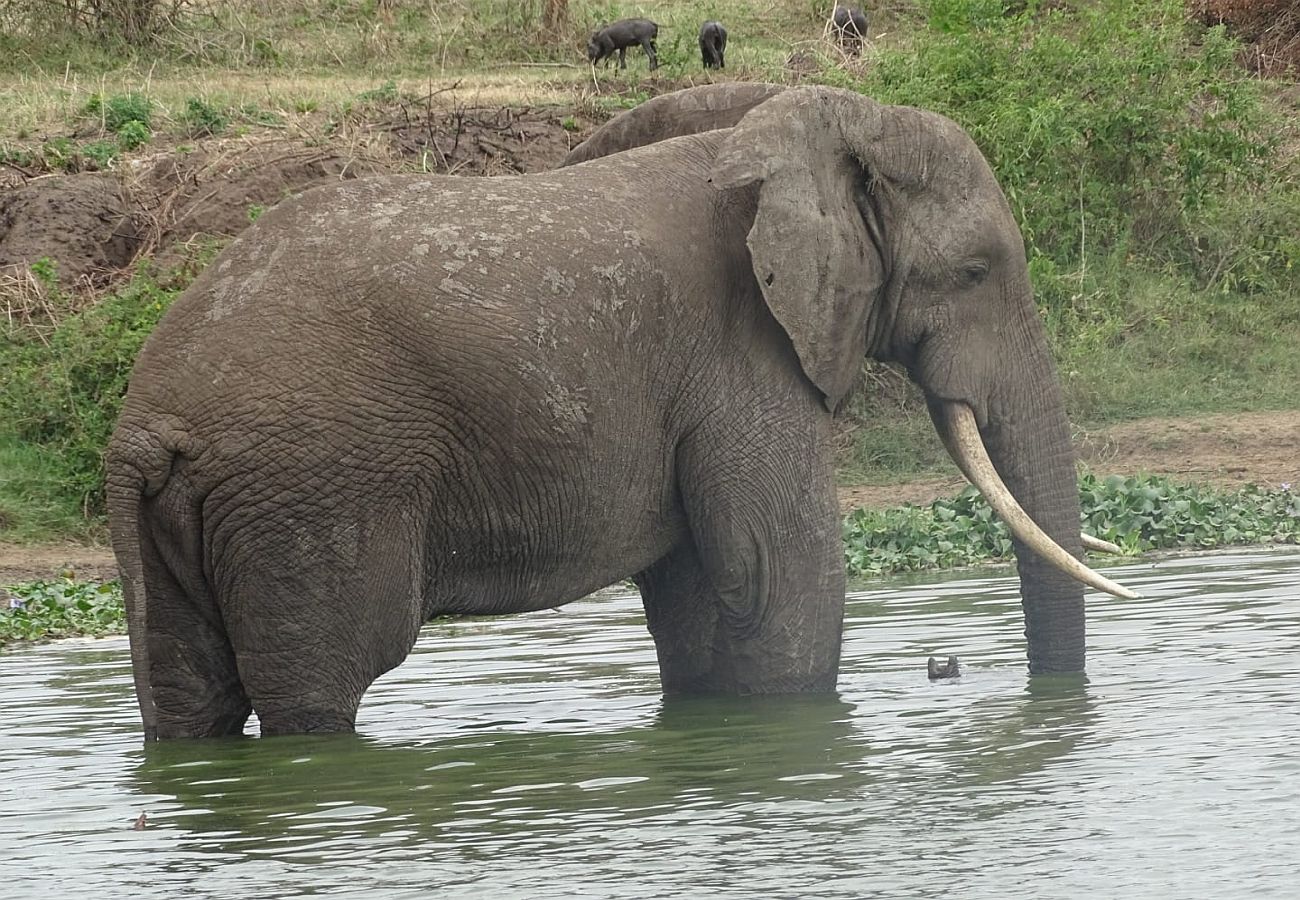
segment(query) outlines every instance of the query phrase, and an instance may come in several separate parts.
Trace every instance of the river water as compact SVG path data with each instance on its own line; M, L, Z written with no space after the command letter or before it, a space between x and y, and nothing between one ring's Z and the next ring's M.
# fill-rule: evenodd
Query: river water
M838 697L661 701L653 652L636 595L612 590L558 611L428 626L407 663L377 682L362 705L356 737L244 739L141 745L125 639L51 643L0 656L0 896L18 897L284 897L310 894L375 897L997 897L1019 896L1220 897L1298 896L1300 870L1300 551L1286 550L1173 559L1114 567L1109 574L1146 595L1138 602L1091 595L1089 678L1027 679L1015 582L1005 570L880 582L850 596ZM925 658L951 653L964 660L960 680L930 683Z

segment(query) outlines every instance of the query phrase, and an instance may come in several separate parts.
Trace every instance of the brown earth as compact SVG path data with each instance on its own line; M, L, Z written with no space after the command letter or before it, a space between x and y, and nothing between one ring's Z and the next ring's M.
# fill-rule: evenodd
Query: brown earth
M343 122L323 147L319 135L263 133L241 137L222 137L169 146L153 143L147 153L121 161L112 172L34 173L13 165L0 168L0 275L19 275L40 258L52 259L65 286L82 280L102 288L141 256L152 256L165 267L184 258L183 246L197 237L231 237L248 227L260 212L288 196L326 182L374 174L409 171L477 175L517 174L554 168L595 123L569 109L435 107L430 103L418 109L408 104L369 112L372 118Z
M1231 490L1249 483L1275 487L1282 484L1300 485L1300 410L1210 415L1198 417L1142 419L1076 435L1075 445L1082 469L1101 476L1150 474L1165 475L1181 482L1207 484ZM925 504L954 494L967 484L960 474L945 478L920 479L898 484L849 486L839 488L840 507L844 511L860 506L880 508L908 503Z
M1173 419L1150 419L1126 423L1083 435L1077 445L1083 467L1099 475L1162 474L1179 480L1232 488L1251 483L1274 487L1286 483L1300 485L1300 410ZM86 580L106 580L116 577L116 566L107 547L66 544L22 546L0 543L0 585L53 577L69 571ZM908 503L923 504L955 494L965 483L958 477L919 480L889 485L841 487L839 494L841 508L846 511L856 506L887 507Z
M1240 58L1245 67L1264 76L1281 78L1300 71L1300 5L1294 0L1198 0L1188 8L1206 25L1225 25L1229 33L1241 40Z

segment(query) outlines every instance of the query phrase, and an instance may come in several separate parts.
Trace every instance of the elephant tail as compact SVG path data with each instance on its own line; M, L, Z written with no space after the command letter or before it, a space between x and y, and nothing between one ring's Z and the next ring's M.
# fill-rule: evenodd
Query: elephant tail
M157 716L150 677L148 634L149 581L146 577L146 560L158 563L158 551L145 508L146 501L160 493L167 484L178 456L197 457L195 443L178 421L170 418L149 428L120 423L110 443L107 455L106 496L112 546L118 564L126 613L134 683L146 741L157 740Z

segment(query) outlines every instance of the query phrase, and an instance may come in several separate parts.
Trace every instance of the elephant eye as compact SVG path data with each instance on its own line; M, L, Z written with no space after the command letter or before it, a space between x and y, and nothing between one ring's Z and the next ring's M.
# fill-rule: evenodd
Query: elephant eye
M962 265L959 272L960 281L967 286L973 286L982 283L989 273L989 266L986 260L971 260Z

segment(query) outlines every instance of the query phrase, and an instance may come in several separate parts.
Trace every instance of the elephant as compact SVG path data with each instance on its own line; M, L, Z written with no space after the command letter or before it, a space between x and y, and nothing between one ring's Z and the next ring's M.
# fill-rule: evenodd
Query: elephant
M788 88L775 84L735 82L695 87L661 95L620 114L604 124L568 153L560 165L564 167L675 137L735 126L750 110ZM1084 548L1104 553L1120 554L1122 549L1112 543L1084 533L1080 537ZM974 481L962 460L948 449L967 477ZM1018 513L1005 506L1003 513L1014 517ZM996 472L987 472L986 477L996 478Z
M1085 654L1083 584L1126 593L1080 563L1079 507L1068 424L1015 221L989 166L967 134L943 116L825 87L780 90L725 128L665 140L550 172L498 179L392 174L319 187L279 203L226 248L167 311L139 355L106 456L110 533L123 578L135 685L147 740L240 733L254 709L264 734L353 731L357 707L368 685L407 656L424 622L437 615L490 615L557 607L628 576L640 589L665 695L832 693L838 675L845 583L828 429L865 356L899 362L924 390L937 431L1014 532L1031 673L1082 671Z
M682 90L654 97L608 121L570 151L560 165L564 167L674 137L733 127L748 111L788 88L775 84L740 82L729 82Z

